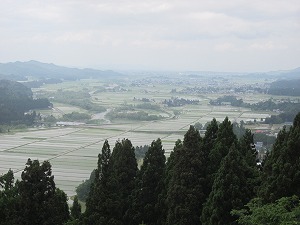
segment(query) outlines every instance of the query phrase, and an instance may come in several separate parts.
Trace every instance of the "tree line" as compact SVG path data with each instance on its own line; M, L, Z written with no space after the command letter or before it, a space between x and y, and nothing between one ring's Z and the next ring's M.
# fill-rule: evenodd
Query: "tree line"
M33 95L31 89L18 82L6 80L0 80L0 125L4 124L8 125L15 124L23 124L32 125L36 115L32 110L35 109L40 109L47 108L52 105L48 99L33 99ZM33 112L27 112L31 110Z
M271 83L270 87L268 91L268 94L275 95L279 95L296 96L300 96L300 79L294 79L290 80L279 80L272 83Z
M230 103L230 106L251 108L253 110L267 110L271 111L274 110L278 110L282 112L278 115L272 115L271 117L267 118L266 118L264 123L269 124L278 124L286 122L292 122L295 117L300 110L300 103L298 102L292 102L288 100L288 101L276 103L271 99L270 99L253 104L243 102L243 100L242 99L238 99L234 96L223 96L214 100L210 100L210 104L213 105L221 105L225 103Z
M94 182L88 196L86 204L87 208L85 213L81 215L80 224L104 224L147 224L151 225L163 224L167 225L182 224L278 224L278 220L287 223L300 223L299 218L300 213L299 200L300 188L298 184L300 167L300 112L295 119L292 128L288 131L284 129L280 132L273 149L261 166L257 165L256 155L257 153L253 145L253 135L249 129L239 140L233 132L233 125L227 118L219 125L214 118L208 126L204 138L200 137L199 133L192 125L185 135L183 141L177 140L173 151L166 162L163 148L160 139L153 141L146 154L141 168L137 170L133 147L128 139L117 143L111 153L108 142L105 143L99 157ZM278 208L286 213L284 214L275 213ZM259 214L260 210L269 213Z
M167 159L160 139L154 140L149 147L139 170L131 140L125 139L116 142L112 150L109 144L106 140L98 157L98 161L89 193L87 192L86 211L82 214L76 197L71 212L71 217L67 214L62 215L64 198L62 192L53 187L54 180L48 169L43 172L33 172L39 166L34 162L29 161L26 168L22 174L22 180L13 186L11 182L7 184L1 180L4 188L1 192L0 207L2 207L1 213L7 213L0 218L22 218L16 223L8 223L2 222L2 224L29 224L21 221L31 221L31 224L63 224L74 225L78 224L135 225L143 224L152 225L180 225L193 224L197 225L236 224L300 224L300 210L299 203L300 189L300 112L294 120L293 126L288 130L284 129L279 133L273 148L261 166L257 165L256 157L257 153L253 144L253 134L248 129L240 139L234 134L232 124L227 118L219 125L214 118L207 128L205 135L201 137L197 129L191 126L184 136L183 140L176 141L174 148L169 158ZM5 191L11 191L11 197L6 197ZM6 199L10 199L13 202L8 204ZM13 210L6 210L9 208L4 203L9 205ZM49 214L45 215L44 210L49 210ZM41 174L48 179L40 179ZM45 162L46 166L42 167L49 168L49 164ZM52 212L56 212L55 216L50 216Z

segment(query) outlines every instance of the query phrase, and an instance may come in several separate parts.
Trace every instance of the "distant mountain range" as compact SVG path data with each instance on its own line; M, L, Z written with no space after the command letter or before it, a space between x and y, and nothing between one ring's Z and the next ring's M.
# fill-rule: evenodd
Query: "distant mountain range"
M109 70L105 71L93 69L85 69L71 68L60 66L55 65L51 63L44 63L36 61L21 62L17 61L19 62L0 63L0 79L25 80L26 80L25 76L32 76L40 79L53 78L72 80L86 78L112 78L122 76L120 73Z
M53 78L58 79L73 80L87 78L116 78L121 76L124 74L110 70L103 71L101 70L87 68L85 69L72 68L60 66L50 63L44 63L32 60L27 62L20 62L0 63L0 79L19 80L27 80L26 77L30 76L34 77L38 79L49 79ZM244 75L246 74L254 78L263 76L281 79L286 79L288 80L300 78L300 67L292 70L273 71L262 73L239 73L217 72L209 72L199 71L194 74L201 75L206 75L217 76L224 75L222 76L231 75Z
M300 79L300 67L298 67L298 68L290 70L289 70L272 71L265 74L270 75L277 77L279 79Z

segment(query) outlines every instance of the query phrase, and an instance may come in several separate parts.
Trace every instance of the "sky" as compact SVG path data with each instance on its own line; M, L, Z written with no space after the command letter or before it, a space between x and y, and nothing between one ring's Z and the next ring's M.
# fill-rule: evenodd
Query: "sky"
M0 0L0 63L34 60L71 67L122 70L156 70L179 71L216 71L239 72L258 72L293 69L300 66L300 0L294 0L124 0Z

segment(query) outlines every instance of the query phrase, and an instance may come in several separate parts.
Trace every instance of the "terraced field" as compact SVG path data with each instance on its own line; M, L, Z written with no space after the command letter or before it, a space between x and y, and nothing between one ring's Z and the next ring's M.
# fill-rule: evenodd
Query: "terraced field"
M11 168L15 173L16 178L20 178L23 169L28 158L42 160L47 160L51 162L56 184L70 196L75 195L75 188L84 180L88 178L92 170L96 167L98 154L101 150L104 140L108 139L112 149L116 141L125 138L131 139L133 146L148 145L157 138L161 138L167 157L173 149L176 140L181 139L190 126L198 122L204 124L215 118L222 122L227 115L231 121L241 122L240 121L255 120L259 121L270 114L266 112L254 112L245 108L226 106L209 106L209 100L218 98L219 94L214 93L207 95L193 95L172 93L174 86L167 84L161 84L138 86L133 86L129 83L118 82L122 90L114 90L98 91L107 88L119 86L114 83L107 84L97 80L82 80L57 84L47 85L33 91L50 95L60 90L84 91L90 94L90 100L94 103L105 107L110 111L121 106L143 104L142 98L147 98L151 104L158 106L159 110L141 109L146 113L158 115L162 115L164 119L153 121L133 121L120 119L111 121L104 117L105 113L90 112L78 107L53 101L54 109L39 111L44 115L52 115L59 120L64 113L79 112L88 113L97 119L102 119L103 125L87 125L67 127L56 127L30 130L13 134L0 135L0 174L5 173ZM177 97L200 101L198 105L186 105L175 107L168 107L162 103L165 99L173 99ZM268 97L259 95L248 97L248 101L255 102ZM185 85L177 88L184 89ZM196 86L192 82L191 87Z
M204 124L209 121L214 117L219 120L222 121L227 114L231 120L235 120L265 116L260 114L254 114L247 112L243 109L239 109L232 107L206 107L202 108L192 107L189 109L182 109L182 114L176 117L160 121L142 122L115 124L107 124L96 127L67 127L47 129L39 129L26 132L22 132L11 135L0 135L0 174L5 173L9 168L15 172L16 178L20 178L23 169L28 158L42 160L49 160L53 167L53 172L57 186L64 190L70 196L75 195L75 189L81 182L89 177L91 171L96 167L97 157L102 147L104 140L108 139L112 149L115 142L124 138L130 139L133 145L137 146L149 144L157 138L161 138L167 156L173 148L174 144L177 139L182 139L189 126L199 122Z

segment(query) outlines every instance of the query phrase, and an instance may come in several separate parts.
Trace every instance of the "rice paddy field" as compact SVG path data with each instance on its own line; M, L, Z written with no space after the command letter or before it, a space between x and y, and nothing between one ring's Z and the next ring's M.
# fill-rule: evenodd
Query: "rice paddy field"
M164 115L163 119L155 121L133 121L125 120L107 121L100 125L86 125L63 127L37 128L29 129L25 131L12 134L6 134L0 135L0 174L6 173L11 168L14 172L16 178L20 178L26 162L28 158L35 159L42 161L47 160L51 163L56 185L70 196L76 195L75 189L83 180L88 179L92 170L96 168L97 162L97 157L101 150L104 140L108 139L111 149L113 149L115 142L124 138L128 138L132 142L133 146L150 145L153 140L161 138L167 157L173 149L176 140L181 139L190 126L198 122L204 124L215 118L219 121L223 121L227 115L231 121L239 122L242 120L258 120L270 116L270 112L255 112L245 108L226 106L212 106L208 104L209 100L214 98L219 95L214 94L205 96L201 95L177 95L181 97L200 100L198 105L186 105L178 107L165 107L160 103L165 99L169 99L175 96L171 92L173 86L164 84L153 87L146 86L140 87L133 87L129 85L121 86L125 89L121 91L117 91L95 92L100 87L102 88L110 85L114 87L115 83L107 84L101 81L89 80L82 81L66 82L55 85L48 85L33 91L40 92L54 92L60 89L67 90L87 90L91 95L91 100L95 103L105 107L109 110L116 108L125 104L138 104L133 98L147 98L161 107L157 112L150 110L143 110L151 114ZM52 115L59 119L65 113L77 112L92 113L78 107L56 102L54 101L54 109L45 110L41 110L40 113L46 115ZM262 96L253 96L249 101L258 101Z

